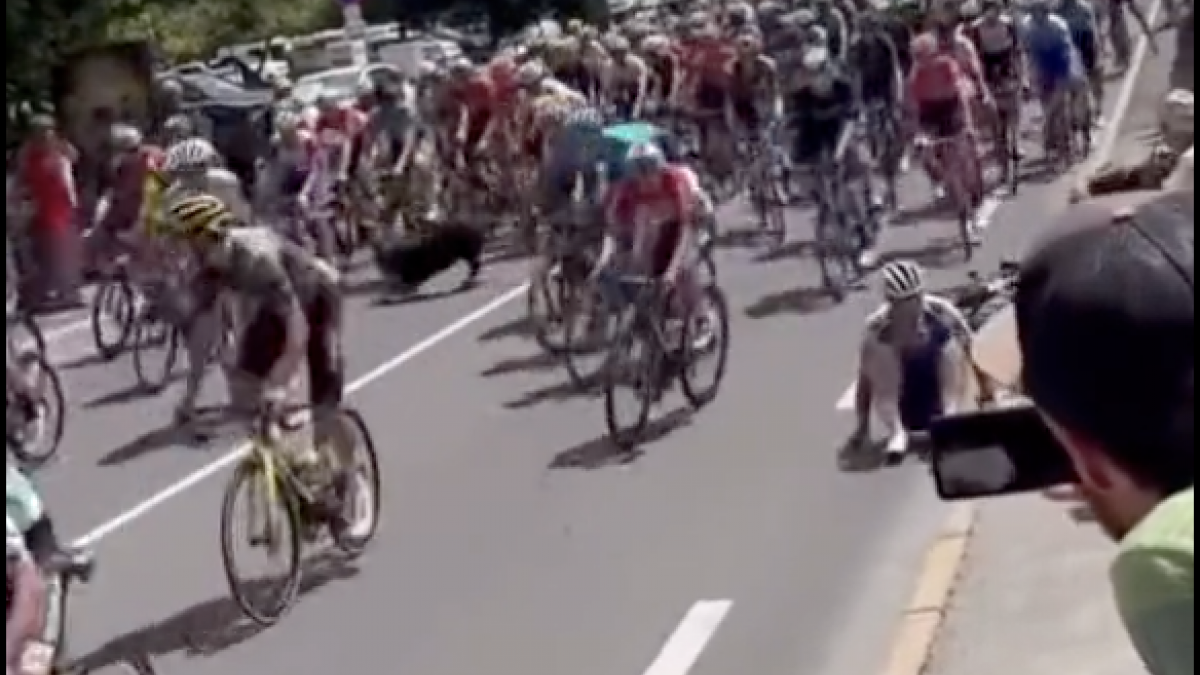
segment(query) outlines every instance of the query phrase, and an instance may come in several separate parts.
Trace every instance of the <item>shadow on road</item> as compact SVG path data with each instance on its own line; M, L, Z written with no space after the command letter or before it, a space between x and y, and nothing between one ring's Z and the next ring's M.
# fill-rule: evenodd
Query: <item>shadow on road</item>
M772 249L761 254L755 258L755 262L760 263L770 263L806 257L813 251L814 243L810 241L796 241L786 243L781 246Z
M100 467L113 467L122 465L158 451L178 447L207 448L220 441L228 435L241 433L245 422L224 408L215 407L197 409L197 417L189 426L181 426L171 422L165 426L145 433L131 441L109 452L97 461Z
M835 306L837 302L822 288L798 288L770 294L761 298L744 310L745 315L752 319L763 319L785 314L809 314L829 309Z
M105 358L98 353L92 352L63 363L57 366L62 370L76 370L104 364L111 362L110 360Z
M540 388L526 392L516 399L503 403L505 409L517 411L532 408L544 403L559 402L580 398L595 398L602 394L600 383L589 383L581 387L569 379L546 387Z
M499 362L489 367L479 374L483 377L488 378L525 372L537 372L551 370L561 366L562 362L560 357L542 351L527 356L508 359Z
M135 383L133 386L103 395L83 404L84 409L94 409L123 404L149 398L155 396L157 392L151 389ZM172 377L169 381L174 381L177 377Z
M644 432L627 442L617 443L606 434L558 453L552 461L549 468L556 470L572 469L577 470L594 470L617 466L624 466L633 463L643 455L647 446L665 439L672 433L691 424L694 417L693 410L684 406L652 421Z
M534 336L535 324L526 316L522 315L504 324L492 328L484 332L477 338L479 342L493 342L511 338L526 338Z
M191 657L201 657L218 653L250 640L264 630L245 617L233 599L226 596L196 605L153 625L115 638L97 650L77 660L82 670L97 670L118 664L133 654L143 654L153 657L182 653ZM352 578L358 574L358 568L334 553L322 553L306 560L302 566L302 580L299 593L301 599L333 582ZM268 583L265 579L248 583L265 590Z

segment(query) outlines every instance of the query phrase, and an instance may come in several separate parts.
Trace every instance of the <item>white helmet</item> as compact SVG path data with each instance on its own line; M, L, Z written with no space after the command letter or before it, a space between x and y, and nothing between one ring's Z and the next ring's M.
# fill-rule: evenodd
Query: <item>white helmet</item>
M924 276L923 268L915 262L902 260L889 263L884 267L881 273L884 281L884 296L890 302L901 301L922 295L925 291Z
M627 166L632 173L645 176L661 171L667 164L667 159L662 149L656 143L642 143L632 147L626 156L625 161Z
M136 149L142 144L143 136L141 132L134 126L127 124L114 124L111 130L111 140L114 147L120 150L126 151Z
M1165 133L1192 136L1194 132L1194 93L1181 89L1175 89L1168 93L1160 105L1159 114L1160 126Z
M194 137L179 142L171 146L167 151L163 168L165 172L171 173L208 168L216 164L219 158L219 154L211 143L204 138Z
M520 66L516 73L516 78L519 85L523 87L531 87L540 83L549 75L546 66L539 60L532 60Z

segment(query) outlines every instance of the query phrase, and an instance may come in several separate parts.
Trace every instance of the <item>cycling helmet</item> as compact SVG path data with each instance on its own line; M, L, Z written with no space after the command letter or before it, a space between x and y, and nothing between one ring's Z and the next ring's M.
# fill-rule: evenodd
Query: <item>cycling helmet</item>
M283 111L278 114L275 120L274 125L277 131L282 132L292 132L298 130L302 125L303 119L300 114L290 111Z
M630 41L623 36L614 34L608 36L605 41L605 48L612 54L620 55L628 53L631 49Z
M169 210L169 215L178 228L179 234L186 238L212 238L218 236L233 225L235 218L222 200L215 196L201 193L185 197L172 204Z
M516 79L519 86L527 88L536 86L549 77L549 71L543 62L539 60L534 60L521 65L516 72Z
M136 149L142 145L143 139L142 133L136 127L126 124L114 124L111 130L111 141L114 148L119 151L128 151Z
M647 54L662 55L669 53L671 46L670 38L661 34L656 34L645 37L640 46L641 50Z
M168 118L164 124L164 130L169 134L175 137L187 136L194 133L194 126L190 118L185 115L177 114Z
M661 148L653 143L642 143L632 147L626 156L626 165L632 175L644 177L659 172L667 166L667 159Z
M902 301L922 295L925 289L924 280L924 273L920 265L914 262L901 260L889 263L883 269L881 273L884 281L884 296L890 302Z
M171 146L167 151L163 168L164 172L171 173L200 169L205 169L215 164L219 157L218 152L208 140L198 137L194 137L179 142Z
M735 45L737 50L742 53L756 53L762 48L762 42L758 33L751 30L739 32L735 39Z

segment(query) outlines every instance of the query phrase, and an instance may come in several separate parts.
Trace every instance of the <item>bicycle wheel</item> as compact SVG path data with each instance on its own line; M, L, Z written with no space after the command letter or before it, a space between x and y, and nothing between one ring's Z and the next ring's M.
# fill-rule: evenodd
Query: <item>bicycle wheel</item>
M702 326L696 317L691 317L685 322L682 340L682 367L680 373L680 385L687 403L695 410L705 407L717 397L726 372L730 345L730 322L728 304L723 292L717 286L709 286L704 289L702 298L699 302L700 311L711 312L712 325ZM696 365L710 355L716 358L715 369L711 383L705 385L698 380Z
M139 387L151 393L158 393L164 389L169 381L177 361L179 348L179 334L174 327L162 321L147 318L139 323L133 345L133 364Z
M33 390L37 392L38 398L34 405L36 417L26 421L19 433L20 441L9 443L10 451L26 469L40 468L52 459L58 451L65 428L65 397L60 377L44 355L30 352L20 357L18 366L30 382L34 382Z
M6 338L13 354L21 354L27 352L33 352L44 356L47 350L45 338L39 326L32 316L19 312L8 321Z
M296 601L301 581L302 536L300 515L283 482L270 483L279 479L266 473L261 463L248 459L238 465L230 479L223 497L220 529L223 566L233 599L247 618L262 627L269 627L277 623ZM248 532L251 545L261 546L271 553L276 553L281 545L289 549L284 555L286 575L275 583L261 578L244 583L239 574L239 567L234 553L237 542L236 511L238 496L244 487L251 499L252 517L256 508L261 520L261 530ZM259 596L266 596L267 602L262 606L257 605ZM249 525L253 528L256 524L251 516Z
M641 332L630 326L623 331L610 350L605 366L604 402L606 427L610 438L618 447L628 448L632 446L648 426L655 397L656 377L660 368L655 346L643 336ZM637 401L638 407L631 424L625 424L620 411L619 395L622 388L630 389Z
M859 273L855 251L848 241L848 226L842 217L833 213L832 209L822 206L818 211L816 226L815 248L825 290L838 302L844 301L852 284Z
M786 243L786 219L782 191L769 176L760 176L761 183L757 184L752 187L754 201L760 225L759 236L761 244L769 251L777 250Z
M94 343L100 356L105 360L111 360L117 357L125 347L133 330L135 318L135 299L133 290L125 279L114 279L103 282L98 290L93 302L91 318L91 329Z
M542 349L551 354L558 353L565 349L565 327L563 323L566 309L571 291L560 265L556 265L542 275L542 278L531 283L526 293L526 304L527 316L533 327L535 340Z
M578 390L586 390L594 386L603 376L614 340L619 314L613 312L597 293L592 293L590 305L583 297L577 298L567 307L563 318L564 326L563 364L572 383Z
M352 493L349 497L343 492L343 508L354 507L350 527L338 528L332 533L335 545L345 554L352 557L361 555L377 532L382 502L382 479L376 445L364 419L356 409L342 408L339 412L339 417L346 430L355 435L353 485L349 486Z

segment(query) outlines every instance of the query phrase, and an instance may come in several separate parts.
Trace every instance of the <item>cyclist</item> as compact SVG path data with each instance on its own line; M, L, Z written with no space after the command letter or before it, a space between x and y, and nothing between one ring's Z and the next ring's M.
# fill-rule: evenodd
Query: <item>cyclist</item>
M886 109L896 109L902 90L902 76L898 47L878 14L872 10L858 14L858 28L848 48L848 69L854 78L857 97L867 109L876 106Z
M36 673L48 673L61 636L57 634L59 623L52 611L60 607L62 587L42 574L42 566L55 558L66 555L58 541L51 518L32 483L11 461L6 461L6 548L11 599L7 616L6 663L12 668L15 660L22 666L15 671L25 675ZM78 560L83 563L86 559L79 555Z
M630 43L624 36L613 35L605 43L611 59L604 82L605 96L615 110L615 117L622 119L639 119L644 111L653 78L651 70L642 57L634 52Z
M48 601L48 588L37 564L25 543L23 533L6 513L6 673L23 675L33 669L45 673L49 671L52 657L42 645L39 639L43 632Z
M868 442L873 414L882 422L886 433L886 453L898 458L907 452L910 432L925 430L933 417L953 413L963 398L970 366L969 355L972 333L965 318L952 302L927 292L922 268L914 262L898 261L887 264L882 270L885 304L867 318L861 349L855 403L858 423L852 438L855 444Z
M761 38L756 32L748 31L740 34L734 39L737 56L732 65L730 92L728 102L731 124L746 137L758 139L766 133L769 125L781 116L782 108L779 92L777 69L774 60L763 53Z
M1077 77L1078 60L1070 28L1064 19L1052 11L1047 0L1033 0L1024 27L1025 46L1031 72L1044 113L1045 123L1044 137L1049 142L1053 137L1050 131L1058 113Z
M611 291L617 268L661 280L674 289L679 309L686 309L696 297L695 280L690 268L695 261L699 237L697 225L697 206L704 200L696 174L684 165L670 163L662 149L655 143L635 145L626 157L625 176L610 188L606 206L608 228L594 275L599 283Z
M1103 67L1101 61L1101 40L1098 14L1091 0L1058 0L1057 13L1067 25L1079 60L1079 65L1089 85L1094 109L1098 110L1102 104L1103 90Z
M231 405L236 412L274 408L295 382L302 363L306 363L310 402L313 414L313 447L295 457L302 476L314 487L331 486L334 494L322 489L323 502L332 509L341 501L351 466L344 461L332 483L324 483L316 448L346 449L344 432L333 425L344 396L344 378L341 342L343 299L338 271L315 255L266 228L244 226L216 196L199 193L172 204L170 214L186 241L193 247L202 267L196 282L196 306L189 322L212 321L220 298L231 295L239 317ZM178 408L184 416L191 415L196 391L190 387Z
M169 147L161 170L170 183L162 197L164 208L168 208L171 202L184 196L196 193L205 193L217 196L236 217L243 222L251 222L252 209L246 198L241 182L235 174L222 166L221 156L209 141L200 137L192 137Z

